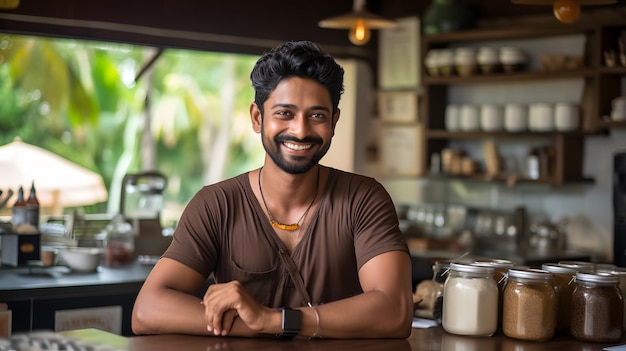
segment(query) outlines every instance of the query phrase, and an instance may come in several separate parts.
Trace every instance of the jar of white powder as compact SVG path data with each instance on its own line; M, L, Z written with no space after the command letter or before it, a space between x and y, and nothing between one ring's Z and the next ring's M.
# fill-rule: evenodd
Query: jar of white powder
M448 277L444 285L444 292L442 325L447 332L460 335L483 336L490 336L495 333L498 323L498 288L494 276L494 268L468 263L451 263Z

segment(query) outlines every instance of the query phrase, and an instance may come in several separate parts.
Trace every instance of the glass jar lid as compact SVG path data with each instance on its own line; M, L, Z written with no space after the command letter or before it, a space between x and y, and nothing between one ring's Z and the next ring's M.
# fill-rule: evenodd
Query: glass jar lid
M576 272L576 281L585 282L589 282L603 284L615 284L619 283L619 276L615 274L604 272L595 273L593 272Z
M548 271L539 269L525 268L511 268L508 272L509 278L520 278L527 279L544 280L548 280L552 278L552 273Z
M451 262L450 265L450 269L459 272L471 273L486 274L486 273L493 274L495 267L477 265L473 263L467 263Z
M595 269L595 264L590 262L580 261L559 261L558 264L564 266L574 268L578 270L579 271L594 271Z
M553 273L560 274L575 275L578 271L577 269L572 267L563 265L556 263L544 263L542 266L542 270L548 271Z
M488 266L496 268L509 268L515 266L515 264L513 261L502 259L494 259L492 260L480 260L474 261L474 264Z

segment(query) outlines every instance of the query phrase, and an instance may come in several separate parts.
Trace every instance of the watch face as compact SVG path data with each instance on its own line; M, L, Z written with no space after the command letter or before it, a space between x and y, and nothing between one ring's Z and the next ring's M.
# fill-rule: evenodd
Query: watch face
M282 333L276 336L279 338L292 338L298 334L301 328L302 315L301 311L288 308L282 308Z

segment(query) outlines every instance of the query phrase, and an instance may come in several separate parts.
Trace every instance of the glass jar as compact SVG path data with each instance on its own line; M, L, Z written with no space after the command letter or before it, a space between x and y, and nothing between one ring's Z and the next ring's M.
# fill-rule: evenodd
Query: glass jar
M509 337L523 340L542 341L551 339L554 335L556 323L556 303L555 292L551 284L552 274L547 271L536 269L516 269L509 269L508 280L503 296L503 315L502 328L505 335Z
M129 263L134 259L135 239L135 232L132 225L127 222L122 214L117 214L106 227L106 239L105 260L106 266L113 267L123 265Z
M577 285L572 294L571 327L570 331L573 337L581 341L602 342L616 342L621 339L623 328L623 315L624 311L622 294L619 288L619 277L614 274L602 272L598 273L588 272L577 272L576 277Z
M626 293L626 268L620 267L616 267L610 272L613 274L617 275L619 279L619 286L623 296L625 291ZM623 330L626 331L626 303L624 303Z
M595 265L595 264L591 262L579 261L559 261L558 264L562 266L573 268L580 272L586 271L588 272L592 272L596 270Z
M476 261L475 264L480 265L488 266L494 268L494 280L496 281L498 289L498 325L500 325L502 320L503 300L503 294L508 278L508 270L515 265L513 261L500 259L495 259L491 260L486 260Z
M489 336L493 335L497 329L498 313L498 290L496 282L493 278L494 268L467 263L458 263L452 262L450 266L449 274L444 284L444 294L442 320L443 327L447 332L460 335Z
M555 291L556 303L556 324L555 331L569 333L570 329L571 296L576 285L575 280L575 276L578 271L574 268L560 265L556 263L546 263L542 265L542 269L552 273L552 285Z
M438 325L442 324L443 293L443 286L449 271L451 260L443 260L439 261L436 261L432 268L433 268L433 281L438 284L435 284L436 288L433 292L434 305L433 308L433 319Z

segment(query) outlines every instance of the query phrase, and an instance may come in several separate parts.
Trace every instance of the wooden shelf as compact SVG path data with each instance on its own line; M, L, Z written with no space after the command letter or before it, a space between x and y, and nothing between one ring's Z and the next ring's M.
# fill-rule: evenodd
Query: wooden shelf
M553 37L579 34L583 34L590 30L585 28L581 28L574 26L566 27L547 27L537 28L521 27L499 28L480 29L442 33L424 36L424 41L432 45L438 43L444 44L449 43L472 42L499 40L524 39L547 37Z
M554 137L558 135L571 136L577 136L581 137L589 135L580 131L566 132L518 132L520 133L501 131L503 132L484 132L480 131L472 132L452 132L444 130L436 130L429 130L425 131L426 138L431 139L473 139L496 138L537 138Z
M575 70L553 71L525 71L506 73L482 74L477 74L469 76L460 76L456 75L448 76L425 76L423 80L424 85L461 85L487 83L507 83L525 81L540 81L566 79L581 79L593 77L594 71L590 69L577 69Z
M626 26L626 20L623 25L614 25L588 24L584 26L559 26L538 28L517 26L509 28L497 28L443 33L432 35L424 35L422 39L422 51L425 55L430 49L451 48L467 45L475 47L498 41L508 41L514 46L516 41L525 41L526 45L534 45L526 39L553 38L575 35L584 36L584 68L554 71L529 70L514 72L500 72L489 74L478 73L467 76L452 75L446 76L427 76L427 70L423 70L421 115L424 123L423 160L423 169L430 169L431 154L439 153L455 141L465 142L469 147L469 142L496 139L500 142L505 141L535 147L537 143L533 139L541 139L554 149L553 177L542 179L529 179L505 176L489 177L485 175L459 176L431 176L436 179L454 179L484 182L498 182L511 185L520 184L546 184L551 186L570 184L586 184L594 181L582 175L584 160L584 146L585 138L596 135L606 135L611 128L626 127L626 122L605 121L601 117L609 113L612 99L625 93L621 91L621 82L626 73L626 67L606 67L602 56L604 51L617 49L617 37ZM581 129L570 132L481 132L452 132L444 129L446 107L450 102L451 87L458 86L486 85L503 86L516 83L557 81L559 80L576 80L584 85L580 100L581 116Z
M493 176L485 174L464 175L442 174L433 175L432 173L426 176L431 179L440 180L454 180L480 182L495 182L507 184L509 186L514 186L523 184L548 185L552 186L557 185L564 185L557 181L557 179L553 177L547 178L532 179L523 177L516 175L506 176L508 175L501 175ZM593 178L579 177L566 179L568 184L573 184L577 183L584 184L589 184L594 182Z

